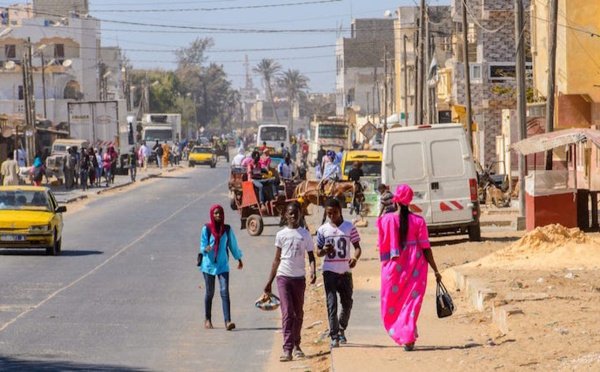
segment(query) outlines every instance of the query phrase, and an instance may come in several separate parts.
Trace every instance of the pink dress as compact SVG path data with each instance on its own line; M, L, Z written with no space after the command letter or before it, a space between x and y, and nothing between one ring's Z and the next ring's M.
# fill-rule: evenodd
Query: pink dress
M414 214L409 214L409 227L405 246L400 248L399 239L399 215L395 213L387 213L377 220L378 234L378 243L382 265L381 272L381 316L385 327L389 335L396 343L403 345L415 342L418 336L417 327L417 321L426 289L428 265L422 250L430 248L426 223L422 217Z

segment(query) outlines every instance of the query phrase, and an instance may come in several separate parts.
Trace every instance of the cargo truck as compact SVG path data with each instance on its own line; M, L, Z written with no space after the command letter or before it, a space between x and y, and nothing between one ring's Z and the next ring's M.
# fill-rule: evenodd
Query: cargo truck
M88 140L95 149L101 147L105 152L108 147L113 146L119 154L119 160L118 167L122 171L127 171L124 167L127 155L131 147L135 145L136 127L134 124L127 121L126 100L112 100L108 101L68 102L68 112L69 138Z

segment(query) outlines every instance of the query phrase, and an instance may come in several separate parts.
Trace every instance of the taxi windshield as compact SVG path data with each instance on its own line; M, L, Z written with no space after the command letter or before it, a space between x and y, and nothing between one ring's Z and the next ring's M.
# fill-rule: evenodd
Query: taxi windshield
M26 210L47 211L51 211L50 204L45 192L41 191L6 190L4 191L0 191L0 210Z

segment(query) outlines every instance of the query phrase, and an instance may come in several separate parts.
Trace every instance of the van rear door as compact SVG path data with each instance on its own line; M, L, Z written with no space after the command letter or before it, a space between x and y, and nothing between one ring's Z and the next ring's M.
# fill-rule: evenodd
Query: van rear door
M430 179L430 190L432 223L435 225L439 224L467 222L473 220L469 180L473 175L469 165L473 168L470 151L468 147L462 127L458 126L454 128L443 128L430 130L426 138L428 154L431 166Z
M431 223L432 219L430 204L430 193L428 177L426 145L418 131L389 131L386 137L386 144L384 147L386 163L382 167L382 181L389 186L392 193L398 184L408 184L413 189L414 195L411 205L411 210L424 218L427 223Z

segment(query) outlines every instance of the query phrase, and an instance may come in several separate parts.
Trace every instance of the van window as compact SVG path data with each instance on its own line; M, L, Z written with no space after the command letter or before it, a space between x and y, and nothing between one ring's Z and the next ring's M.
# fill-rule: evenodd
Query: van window
M460 141L456 139L448 139L450 140L432 141L431 145L432 173L434 177L446 177L459 176L463 175L465 171L464 166L464 161L460 144Z
M413 143L405 143L393 145L392 149L392 177L395 182L405 182L412 180L422 179L425 175L425 168L423 154L422 144L418 142Z

